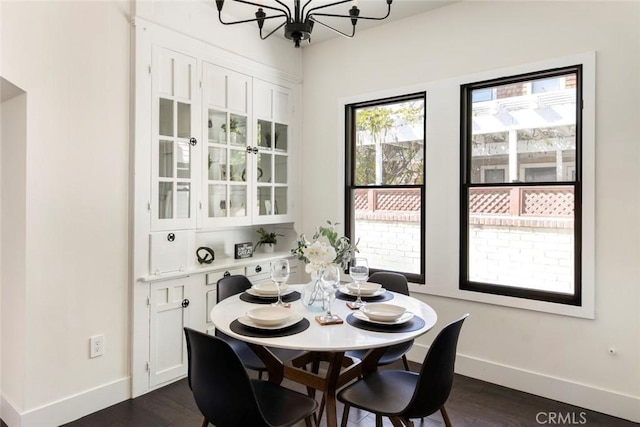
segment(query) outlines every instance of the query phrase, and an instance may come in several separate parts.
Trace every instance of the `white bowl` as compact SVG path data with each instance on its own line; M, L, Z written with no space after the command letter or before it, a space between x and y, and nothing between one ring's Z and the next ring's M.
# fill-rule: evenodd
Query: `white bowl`
M251 321L260 326L273 326L281 324L288 320L291 315L291 310L283 307L271 306L264 306L247 311L246 315Z
M370 319L376 321L383 321L391 322L396 320L402 316L406 312L405 308L397 305L384 303L369 303L359 309Z
M257 284L252 286L255 292L261 295L270 296L276 296L278 292L277 285L274 283L265 283L261 284ZM281 291L284 292L286 288L286 285L282 285Z
M361 283L360 290L361 295L369 295L373 294L380 289L382 285L375 283L369 282ZM358 289L356 283L351 282L346 285L351 293L356 294Z

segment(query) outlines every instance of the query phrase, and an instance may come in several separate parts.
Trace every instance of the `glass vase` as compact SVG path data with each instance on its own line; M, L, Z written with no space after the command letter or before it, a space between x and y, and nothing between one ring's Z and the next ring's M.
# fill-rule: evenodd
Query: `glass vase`
M304 286L301 297L301 301L306 308L312 311L316 311L320 312L326 309L326 304L324 292L321 281L322 275L322 270L318 270L311 272L311 280Z

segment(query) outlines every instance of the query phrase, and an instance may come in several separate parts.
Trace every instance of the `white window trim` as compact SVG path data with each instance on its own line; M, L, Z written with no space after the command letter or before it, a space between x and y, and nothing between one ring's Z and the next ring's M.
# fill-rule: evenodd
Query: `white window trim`
M426 170L426 284L410 284L411 293L430 295L588 319L595 319L595 146L596 52L589 52L559 58L495 70L417 85L344 98L338 101L336 139L342 143L336 145L337 156L344 164L344 110L346 105L367 100L394 96L405 93L426 91L427 104L426 108L427 132L425 136ZM577 65L583 65L582 165L582 306L577 306L461 290L459 284L459 190L460 86L464 84L555 68ZM335 206L336 214L344 213L344 205L342 201ZM344 184L344 175L342 171L338 181ZM438 186L430 186L428 182L437 182Z

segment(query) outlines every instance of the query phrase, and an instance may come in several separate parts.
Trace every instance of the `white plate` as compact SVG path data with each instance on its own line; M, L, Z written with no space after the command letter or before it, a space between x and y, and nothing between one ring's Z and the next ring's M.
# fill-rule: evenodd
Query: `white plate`
M278 306L268 305L261 305L261 306L248 311L244 314L255 323L264 326L278 326L287 322L291 316L291 310L287 308Z
M374 297L382 295L386 292L386 288L380 288L380 289L373 293L368 295L362 294L361 297L365 298ZM353 296L357 296L357 292L353 292L348 288L345 286L341 286L339 289L340 292L347 295Z
M359 311L354 311L353 314L356 319L367 322L375 324L388 325L396 325L406 323L414 317L414 314L410 312L406 312L399 318L391 322L379 321L373 320L368 318L363 312Z
M268 294L260 293L254 289L249 287L246 291L246 292L251 295L262 298L277 298L277 294ZM291 287L287 287L281 291L281 296L285 296L295 291Z
M378 291L378 290L382 288L381 284L370 282L365 282L361 284L361 295L366 296L371 295ZM353 294L357 293L357 284L354 282L350 282L345 285Z
M373 320L381 321L386 322L391 322L396 320L402 316L406 311L405 307L393 304L383 303L368 303L359 309L368 317Z
M282 329L294 325L303 320L303 316L297 314L293 314L285 323L279 325L269 326L257 325L250 319L246 316L242 316L238 318L238 322L246 326L258 329L274 330Z

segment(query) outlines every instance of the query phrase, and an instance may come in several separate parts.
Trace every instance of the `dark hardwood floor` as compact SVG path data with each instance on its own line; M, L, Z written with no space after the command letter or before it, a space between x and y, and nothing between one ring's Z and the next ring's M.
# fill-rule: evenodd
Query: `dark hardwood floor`
M599 413L466 377L457 375L454 381L453 389L446 406L453 425L467 427L506 426L551 426L555 424L612 427L640 426L640 424L634 423ZM123 402L65 425L64 427L196 427L200 426L201 418L185 379L134 399ZM373 415L352 408L349 419L349 426L374 427L375 422ZM436 413L422 420L415 420L416 426L440 427L444 425L440 414ZM303 392L300 386L285 382L286 386ZM391 426L390 422L385 419L384 426ZM342 413L342 406L339 406L339 418Z

